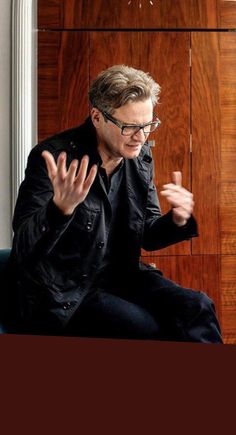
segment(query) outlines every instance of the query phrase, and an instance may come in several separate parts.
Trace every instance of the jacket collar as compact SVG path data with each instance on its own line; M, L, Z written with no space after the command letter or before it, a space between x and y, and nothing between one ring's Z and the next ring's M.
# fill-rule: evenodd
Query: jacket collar
M94 164L102 165L102 160L98 152L97 147L98 146L97 139L96 130L91 120L91 117L88 117L82 125L77 128L76 137L73 144L76 148L76 152L79 159L86 154L89 156L90 167Z

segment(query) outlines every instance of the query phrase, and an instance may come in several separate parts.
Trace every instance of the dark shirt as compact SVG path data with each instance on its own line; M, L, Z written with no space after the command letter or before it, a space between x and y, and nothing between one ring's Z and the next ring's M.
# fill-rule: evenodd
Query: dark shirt
M107 228L108 233L107 236L107 245L105 253L104 252L103 262L97 274L97 280L104 276L106 272L111 265L112 260L115 256L114 249L114 243L113 243L115 235L119 230L119 212L122 199L122 183L124 170L124 162L122 161L111 175L107 176L105 169L100 166L99 171L99 176L100 182L102 186L105 191L110 204L111 210L111 219L110 223L109 228Z

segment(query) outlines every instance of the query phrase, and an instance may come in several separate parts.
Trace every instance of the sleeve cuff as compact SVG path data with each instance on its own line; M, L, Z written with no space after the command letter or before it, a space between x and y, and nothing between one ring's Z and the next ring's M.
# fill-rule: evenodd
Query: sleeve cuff
M173 224L176 228L177 229L186 235L186 239L199 236L198 231L197 224L196 220L192 214L189 219L187 221L185 225L179 226L172 220ZM171 213L171 219L172 217L172 211Z
M51 199L48 204L46 213L48 222L50 227L54 226L60 226L66 224L73 218L74 214L74 213L71 215L64 215L60 210L55 204L53 201L53 199Z

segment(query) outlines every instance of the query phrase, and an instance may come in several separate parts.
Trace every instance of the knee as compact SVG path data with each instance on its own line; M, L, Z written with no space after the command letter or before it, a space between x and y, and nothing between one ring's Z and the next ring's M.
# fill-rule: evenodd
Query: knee
M190 336L192 341L197 341L207 343L224 343L221 334L221 330L219 322L217 318L215 307L213 300L204 292L199 291L196 296L197 304L195 304L195 309L193 313L190 321L187 326L188 335Z
M201 309L207 311L212 311L212 309L215 313L215 306L213 301L205 292L201 291L197 293L199 293L199 304Z
M215 306L213 301L205 292L201 291L194 291L195 295L193 298L190 311L189 312L190 317L191 315L191 320L192 320L196 318L209 319L214 319L215 322L216 320L216 313Z
M188 313L187 317L194 318L195 316L199 316L201 314L215 314L215 308L214 303L212 300L205 292L201 291L197 291L190 289L188 289L188 296L186 300L185 309Z

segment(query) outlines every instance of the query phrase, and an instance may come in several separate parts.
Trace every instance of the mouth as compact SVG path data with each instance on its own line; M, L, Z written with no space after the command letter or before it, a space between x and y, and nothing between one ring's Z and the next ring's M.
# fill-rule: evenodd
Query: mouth
M139 144L127 144L128 147L133 148L138 148L142 146L142 143L137 143Z

